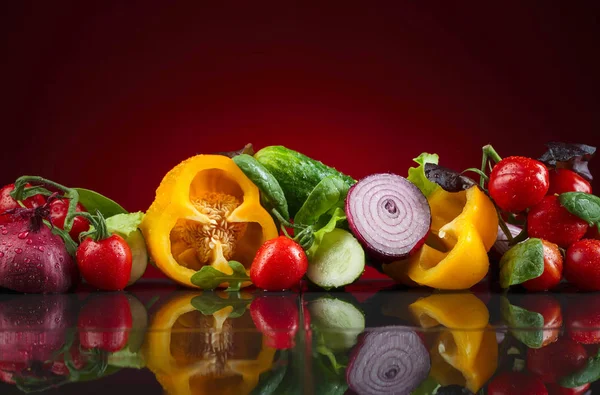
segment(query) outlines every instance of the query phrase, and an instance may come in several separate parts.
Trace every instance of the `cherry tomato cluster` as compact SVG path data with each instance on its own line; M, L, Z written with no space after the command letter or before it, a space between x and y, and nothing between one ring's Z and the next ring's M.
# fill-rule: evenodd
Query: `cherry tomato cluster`
M511 216L526 219L526 231L528 237L541 239L543 244L544 262L544 270L541 276L527 281L522 284L526 289L533 291L549 290L557 286L563 277L570 283L585 291L600 290L600 239L597 225L591 226L583 219L569 212L561 203L558 195L569 192L582 192L586 194L592 194L591 184L577 172L564 168L550 168L540 161L530 158L518 156L511 156L497 161L490 174L487 186L490 196L504 217Z

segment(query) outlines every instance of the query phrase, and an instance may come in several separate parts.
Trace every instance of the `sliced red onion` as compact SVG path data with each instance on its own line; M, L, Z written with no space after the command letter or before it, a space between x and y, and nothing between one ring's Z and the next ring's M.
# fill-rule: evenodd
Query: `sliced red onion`
M386 327L363 333L360 338L359 342L352 352L346 374L346 378L350 389L360 395L379 395L392 394L396 395L409 394L415 389L428 377L430 369L430 356L418 335L413 331L403 327Z
M430 208L426 198L416 186L405 178L394 174L384 173L371 175L361 180L350 188L346 201L346 212L351 230L364 247L375 257L385 260L395 260L404 258L412 252L422 246L429 231L431 223L431 217Z
M498 228L497 239L493 246L495 251L502 256L507 252L510 248L508 244L508 239L506 235L500 226ZM522 229L517 226L510 224L506 224L513 238L521 233Z

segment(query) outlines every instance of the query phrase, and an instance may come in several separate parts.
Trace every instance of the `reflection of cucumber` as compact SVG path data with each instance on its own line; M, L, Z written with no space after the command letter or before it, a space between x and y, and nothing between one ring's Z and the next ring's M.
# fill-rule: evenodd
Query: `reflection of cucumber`
M365 318L362 312L353 305L347 302L337 299L328 297L324 297L314 301L309 304L309 308L312 326L317 330L322 339L322 345L335 352L348 350L355 345L358 335L364 331L365 327Z
M314 254L308 268L307 275L310 281L325 289L338 288L349 284L357 280L364 271L365 263L365 254L361 245L351 233L342 229L336 229L324 235L322 240Z

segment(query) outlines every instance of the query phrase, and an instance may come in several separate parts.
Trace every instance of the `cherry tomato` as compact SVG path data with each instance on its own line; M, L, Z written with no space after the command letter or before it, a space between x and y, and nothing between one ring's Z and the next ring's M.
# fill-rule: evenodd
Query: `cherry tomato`
M542 347L554 342L557 340L560 333L563 321L561 306L557 299L553 295L545 294L530 294L525 296L521 299L520 306L529 311L536 312L542 315L544 322L543 327L548 329L543 329L543 338Z
M565 311L566 331L567 335L574 341L578 343L588 345L600 343L600 295L596 294L578 294L574 300Z
M557 196L546 196L528 212L527 227L529 236L543 239L556 244L560 247L565 248L582 238L588 229L587 222L572 214L561 205Z
M119 351L125 347L127 343L133 320L129 302L125 294L121 293L107 293L95 296L83 306L78 319L78 324L79 340L83 349L97 349L112 352Z
M21 207L16 200L11 197L10 194L14 189L14 184L8 184L0 189L0 214L8 210L17 208ZM24 200L23 203L27 208L32 208L42 206L45 202L44 196L40 195L35 195L31 197Z
M600 230L599 230L597 225L595 226L590 226L588 231L584 237L586 239L593 239L600 240Z
M82 277L91 285L99 289L116 291L124 289L130 279L132 264L132 255L131 250L126 241L120 235L114 234L111 237L96 241L88 237L79 246L76 253L76 258Z
M568 388L562 387L557 384L548 384L547 387L549 395L583 395L590 387L590 383L574 388Z
M567 192L584 192L590 194L592 193L592 188L589 182L575 172L571 170L559 168L559 169L550 170L549 174L550 186L548 192L549 195L560 194Z
M568 338L563 337L554 343L548 345L548 346L537 349L528 349L527 356L527 370L546 383L555 383L559 379L580 369L586 364L587 357L587 353L584 347Z
M488 186L490 195L498 207L508 212L517 213L522 211L539 203L546 194L549 187L549 175L546 166L542 163L536 160L529 158L517 156L512 156L502 160L495 165L490 175Z
M68 214L69 200L57 199L50 203L50 219L53 225L63 230L67 212ZM74 241L78 242L80 233L87 231L90 227L89 220L79 216L74 219L70 234ZM76 212L85 212L87 211L81 203L77 203L76 208Z
M270 296L262 296L254 299L250 306L250 310L253 321L257 329L265 336L267 346L277 349L289 349L294 347L294 339L299 327L299 312L295 297L289 295L285 296L272 295Z
M536 377L519 372L509 371L498 374L488 385L487 395L549 395L543 383L538 379Z
M587 291L595 291L600 290L600 240L590 239L584 239L574 243L567 249L565 265L565 278L580 289Z
M286 236L280 236L276 238L266 241L259 249L252 263L250 271L250 277L255 286L270 291L289 289L298 284L306 272L308 267L308 260L301 246Z
M551 289L558 285L562 277L563 267L563 258L557 245L544 240L542 240L544 259L544 270L541 276L527 281L522 284L527 290L534 291L543 291Z

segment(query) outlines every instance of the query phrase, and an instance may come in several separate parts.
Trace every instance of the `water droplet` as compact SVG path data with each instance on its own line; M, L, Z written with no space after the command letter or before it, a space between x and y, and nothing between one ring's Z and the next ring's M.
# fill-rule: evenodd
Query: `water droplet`
M27 231L23 232L22 232L18 234L18 238L21 239L25 239L29 234L29 232Z
M40 246L38 247L39 251L43 252L45 249L43 246Z
M0 251L0 258L4 257L4 253Z
M20 248L16 248L15 251L15 253L20 254L24 251Z
M62 263L63 263L64 259L63 257L59 257L59 262Z
M25 258L24 261L24 263L30 263L31 261L31 259L27 258Z
M26 243L27 245L31 245L33 242L33 240L31 239L27 239Z
M1 235L7 235L8 234L8 230L4 229L3 229L1 233L3 234Z

